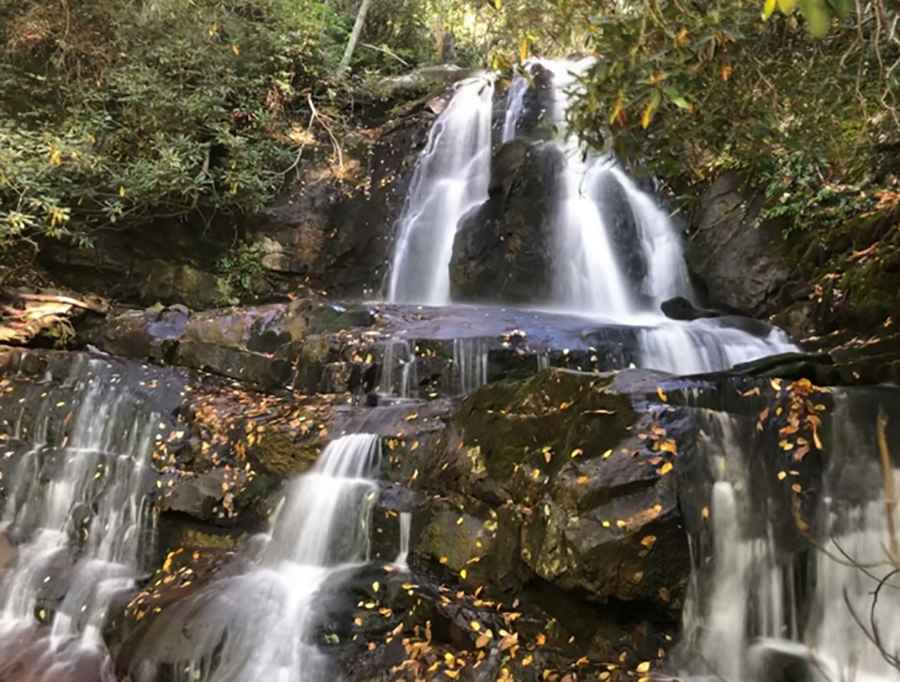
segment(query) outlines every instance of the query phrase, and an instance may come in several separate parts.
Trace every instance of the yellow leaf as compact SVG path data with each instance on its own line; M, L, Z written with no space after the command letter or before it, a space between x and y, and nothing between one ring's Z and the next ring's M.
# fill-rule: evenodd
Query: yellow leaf
M603 453L601 457L605 460L609 458L613 453L613 449L609 449Z
M529 42L527 37L522 37L519 44L519 57L520 61L524 63L528 59L529 53Z
M459 573L460 576L464 581L467 577L467 571L464 567Z
M723 64L720 69L720 76L722 81L728 81L731 77L733 73L733 66L727 64Z
M644 673L649 672L651 663L648 661L640 662L636 668L636 672L640 673Z
M642 545L647 548L651 548L655 543L657 539L656 536L650 535L644 537L641 541Z
M657 469L657 472L660 476L668 474L673 468L672 462L667 462Z
M764 21L771 17L774 12L776 8L776 0L765 0L762 14Z
M50 165L55 166L61 165L62 161L62 155L60 150L56 148L51 148L51 151L49 161Z
M673 454L677 454L677 446L676 442L672 439L667 439L659 443L659 450Z
M235 56L238 56L240 53L240 49L239 45L235 44L233 44L231 49Z
M481 628L481 624L477 621L472 621L470 622L470 626L472 630L478 632Z
M583 450L579 448L573 450L570 454L570 458L575 458L580 456L583 454Z
M624 112L624 96L621 91L614 102L609 119L609 124L611 125L620 120Z
M662 401L665 402L668 400L666 392L664 391L662 387L658 387L657 390L657 394ZM647 128L646 124L644 127Z
M787 475L784 471L780 471L777 475L778 480L781 481L785 479Z

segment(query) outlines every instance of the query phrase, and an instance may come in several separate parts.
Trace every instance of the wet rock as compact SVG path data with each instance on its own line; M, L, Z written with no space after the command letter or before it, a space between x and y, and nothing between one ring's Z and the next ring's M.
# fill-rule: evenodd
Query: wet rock
M554 101L553 72L539 63L533 63L529 69L530 85L524 94L522 112L516 130L516 136L534 140L552 140L557 134L554 122Z
M660 307L663 313L671 319L679 320L690 321L702 318L711 318L720 317L722 314L717 311L704 309L696 307L692 302L683 297L677 297L667 300L662 303Z
M778 309L779 294L791 276L792 270L779 248L782 242L779 228L758 218L765 199L760 193L749 193L744 189L742 177L735 173L725 173L711 186L701 200L699 208L694 218L686 255L693 276L705 286L710 302L714 305L738 311L749 316L763 316Z
M647 271L647 265L635 218L623 189L613 174L609 170L598 175L594 189L594 197L604 219L604 224L623 273L628 279L635 290L639 290Z
M414 544L416 555L443 566L457 577L464 586L489 585L492 591L513 592L523 584L528 572L520 557L520 534L521 520L514 510L502 507L497 511L472 499L460 498L456 505L448 500L437 501L431 506L429 522Z
M2 531L0 534L0 572L14 564L17 556L17 551L10 541L6 532Z
M531 143L515 140L501 147L496 153L487 202L464 216L456 234L450 268L451 293L454 300L469 301L489 300L520 303L544 300L552 289L554 241L552 221L557 180L565 160L559 148L549 143Z
M190 317L190 311L180 304L167 307L159 306L142 311L131 311L106 319L96 319L78 329L79 336L85 343L90 344L108 353L134 358L144 358L164 362L174 362L177 345L183 336Z

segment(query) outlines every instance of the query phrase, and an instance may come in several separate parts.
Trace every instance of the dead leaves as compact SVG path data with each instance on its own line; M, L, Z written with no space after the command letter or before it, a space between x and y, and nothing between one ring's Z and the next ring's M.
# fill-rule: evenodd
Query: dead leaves
M828 389L816 386L810 380L803 378L790 383L785 386L782 380L774 378L769 381L771 387L776 393L776 403L774 411L769 407L764 408L758 416L756 429L762 433L774 416L778 424L778 446L782 451L790 453L795 461L801 461L814 449L820 452L824 447L821 436L822 420L819 414L827 410L826 404L816 401L819 395L829 393Z

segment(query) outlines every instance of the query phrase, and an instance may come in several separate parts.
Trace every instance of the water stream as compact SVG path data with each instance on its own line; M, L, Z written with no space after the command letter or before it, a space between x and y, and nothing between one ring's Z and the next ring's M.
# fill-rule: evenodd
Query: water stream
M490 172L492 102L494 91L493 79L487 77L478 77L461 83L450 101L433 126L425 149L419 159L408 191L406 204L399 220L388 290L388 301L439 304L449 301L449 263L458 222L467 211L486 199Z
M889 538L883 491L878 485L879 471L869 469L878 459L873 438L874 425L861 424L848 412L848 395L837 395L835 414L828 420L830 464L826 468L823 497L813 546L804 552L780 544L766 485L750 473L763 454L752 445L757 440L725 413L708 414L709 425L700 440L718 480L714 483L710 512L713 546L695 556L697 567L684 613L684 639L680 656L683 677L695 680L726 680L730 682L767 682L774 680L885 682L897 679L897 673L865 632L878 631L884 651L891 655L900 650L900 581L890 578L880 592L876 610L871 611L874 590L891 569L885 553ZM869 487L863 501L848 500L846 466L864 470ZM894 480L900 485L900 470L893 470ZM850 609L854 610L863 623L856 622Z
M18 418L9 426L5 457L14 463L2 482L3 500L0 534L14 540L17 549L14 564L0 576L0 679L5 666L13 670L20 655L25 669L45 670L48 678L74 676L79 667L105 666L106 653L101 631L112 599L130 590L143 567L143 558L153 551L153 522L148 495L154 480L149 458L160 429L160 415L148 406L135 389L135 377L125 377L111 363L78 355L65 382L48 389L36 383L22 403ZM48 630L32 631L35 617L50 626Z
M550 77L541 114L555 132L550 143L556 145L565 161L553 188L547 188L557 198L553 218L553 290L548 293L555 309L639 330L641 366L679 373L714 371L757 358L796 349L786 336L777 331L758 334L706 321L684 322L667 319L660 311L660 303L675 297L696 301L684 257L681 236L666 211L621 168L614 158L589 150L569 131L566 116L581 74L593 64L593 59L569 60L532 59L525 68L542 70ZM402 217L399 221L387 297L391 303L450 304L449 266L454 238L462 216L485 200L490 176L492 84L483 77L462 82L432 129L427 147L419 158ZM501 140L508 143L522 133L522 123L528 112L528 94L533 86L526 76L515 77L506 95ZM463 380L464 390L484 382Z
M278 513L271 534L258 540L254 566L251 571L215 581L187 604L180 604L165 624L159 626L162 636L177 623L182 632L189 633L186 657L173 667L176 682L256 682L263 679L281 682L330 682L337 678L330 659L320 649L316 639L319 611L319 592L368 560L371 512L378 495L378 485L371 477L380 463L380 437L369 434L354 434L330 442L311 471L289 484L284 505ZM154 682L162 663L150 657L137 664L136 682Z

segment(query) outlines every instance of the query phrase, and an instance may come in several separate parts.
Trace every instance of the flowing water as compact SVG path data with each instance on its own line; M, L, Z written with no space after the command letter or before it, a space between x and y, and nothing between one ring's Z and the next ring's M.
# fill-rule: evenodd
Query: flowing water
M884 652L892 655L900 650L900 580L891 575L884 548L889 546L887 515L878 471L868 468L879 459L873 438L874 424L861 424L847 411L848 396L838 396L835 414L827 422L830 463L825 475L823 502L813 548L800 552L779 547L772 517L759 517L770 504L765 495L766 487L750 474L754 460L764 456L753 445L755 439L726 414L711 414L703 442L711 468L716 474L711 507L713 546L696 557L697 567L684 611L684 642L682 646L682 677L697 680L725 680L729 682L767 682L777 680L884 682L897 679L898 674L869 636L877 631ZM866 500L848 501L846 466L865 470ZM889 577L879 594L876 608L871 612L875 590L884 577ZM891 474L900 485L900 469Z
M479 77L460 83L453 97L432 128L427 144L418 161L398 226L388 290L388 299L393 302L441 304L449 300L449 266L454 238L459 220L470 209L486 199L490 172L492 102L494 87L491 77Z
M103 360L78 356L66 381L47 389L38 382L21 403L21 413L8 427L4 457L14 462L3 481L3 503L0 532L16 542L16 561L0 579L0 670L16 667L16 656L23 655L22 665L42 670L50 680L56 675L75 679L77 670L93 659L95 665L104 665L105 651L101 631L110 604L116 596L128 592L142 568L142 558L153 549L153 520L148 495L154 481L149 457L159 433L160 417L135 390L135 377L125 377L115 366ZM31 630L35 615L50 628L25 638L36 640L26 649L22 643L23 634ZM61 602L53 597L64 593Z
M556 309L639 329L641 366L679 373L715 371L761 357L797 349L784 334L774 330L755 335L738 328L703 321L681 322L663 317L658 306L674 296L696 301L683 253L681 236L666 211L609 156L589 151L568 129L566 116L580 76L593 65L593 59L569 60L530 59L527 68L545 70L543 111L539 112L555 131L554 143L565 159L552 192L558 198L553 217L553 288L549 295ZM387 295L391 302L443 305L449 303L449 265L458 224L467 211L486 200L490 174L492 85L482 78L463 82L433 127L428 144L418 162L398 230ZM515 77L506 95L501 137L502 143L517 138L529 113L528 93L533 86L526 76ZM464 393L486 381L480 361L456 357ZM406 395L389 370L382 372L384 393L390 380L394 395Z
M216 581L159 627L169 631L175 621L182 630L191 633L187 657L174 666L177 682L257 682L261 680L280 682L331 682L337 678L329 658L321 651L316 640L319 595L326 586L340 581L341 575L365 563L369 556L369 531L372 509L378 496L378 484L371 478L380 463L380 437L369 434L356 434L337 439L327 446L313 469L290 484L270 536L262 539L254 567L250 572ZM157 678L160 662L151 658L142 661L135 672L136 682L152 682Z

